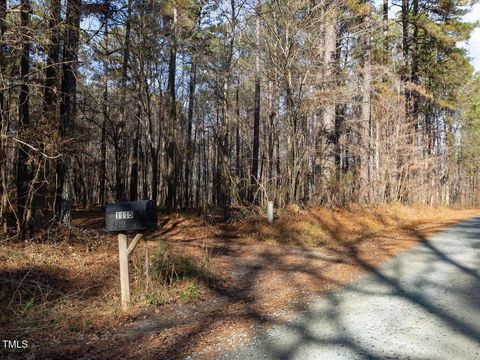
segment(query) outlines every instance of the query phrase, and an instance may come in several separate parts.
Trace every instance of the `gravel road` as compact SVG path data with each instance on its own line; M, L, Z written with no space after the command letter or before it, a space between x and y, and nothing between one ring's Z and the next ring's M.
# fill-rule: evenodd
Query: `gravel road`
M259 333L250 341L235 351L224 353L222 359L408 359L437 360L480 359L480 216L449 228L398 256L376 269L371 268L369 275L303 308L291 322L275 325L265 333Z

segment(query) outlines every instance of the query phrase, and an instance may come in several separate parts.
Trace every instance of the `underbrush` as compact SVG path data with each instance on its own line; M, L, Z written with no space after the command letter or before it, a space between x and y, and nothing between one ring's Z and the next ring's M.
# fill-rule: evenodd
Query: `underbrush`
M198 259L188 256L176 255L169 251L167 243L162 241L158 243L154 257L152 270L151 274L153 278L161 282L165 286L169 286L178 281L187 278L191 278L201 280L207 284L215 282L215 275L211 265L208 247L207 248L204 244L202 257Z
M132 263L134 271L135 286L137 294L136 299L137 302L143 302L148 305L159 306L175 302L190 302L202 299L208 288L217 286L221 284L222 280L217 273L211 259L211 255L209 249L206 245L202 246L201 256L194 256L177 254L170 249L167 242L163 241L158 241L155 245L155 250L154 255L150 256L139 251ZM145 256L149 257L148 263L145 263Z
M34 337L43 334L53 334L59 331L75 331L79 329L96 328L104 326L114 312L111 307L115 303L109 279L113 276L111 268L114 262L107 249L105 243L92 246L90 241L75 244L66 242L37 242L2 244L0 248L1 257L0 262L0 338Z
M202 247L200 256L171 252L166 241L149 241L147 253L145 242L140 243L130 257L130 282L132 298L131 311L125 313L120 310L120 286L118 264L118 251L116 237L79 229L68 230L73 240L65 241L67 229L57 229L51 240L39 237L27 243L11 242L0 243L0 338L41 337L70 332L89 332L107 328L135 312L142 306L162 306L174 303L184 303L202 300L207 294L209 287L217 286L221 282L211 261L208 247Z
M417 206L409 206L397 204L391 205L353 205L343 208L336 208L320 207L303 209L295 205L277 211L274 224L270 225L266 221L266 216L258 217L241 224L237 224L237 231L243 233L243 237L250 241L311 248L316 247L325 247L334 248L339 245L353 244L367 240L388 230L407 231L425 230L423 227L431 223L436 223L436 227L443 226L469 216L475 215L478 211L466 209L460 210L445 207Z

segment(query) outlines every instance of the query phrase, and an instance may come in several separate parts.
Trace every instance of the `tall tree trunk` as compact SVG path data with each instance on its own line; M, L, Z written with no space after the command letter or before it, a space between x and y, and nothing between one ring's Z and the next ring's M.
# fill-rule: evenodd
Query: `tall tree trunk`
M22 38L22 51L20 61L20 75L21 83L19 97L19 106L18 108L20 133L22 133L28 128L30 123L29 110L29 89L28 78L30 66L29 56L30 52L29 28L30 18L30 13L31 9L29 0L22 0L20 9ZM28 202L30 183L32 176L31 168L28 164L28 160L30 151L27 146L20 144L18 152L17 166L17 213L18 219L17 230L21 238L29 235L29 224L31 216L30 207Z
M108 96L108 63L106 57L103 64L104 75L104 79L103 100L103 120L101 132L100 167L100 195L100 206L104 207L106 200L105 188L106 178L107 160L106 156L107 144L106 138L107 134L107 125L109 117ZM108 53L109 36L108 21L108 14L109 13L105 12L104 17L104 39L105 53Z
M197 115L196 121L194 134L193 141L194 150L192 153L192 171L190 183L191 183L190 190L190 207L192 207L193 201L193 190L195 185L194 184L194 178L195 174L193 170L195 169L195 159L196 155L199 151L198 141L199 131L199 120Z
M71 136L74 126L76 111L76 79L79 36L80 20L82 0L68 0L67 4L66 21L67 28L63 54L63 74L61 88L60 117L61 119L60 132L61 137L66 141ZM64 154L57 164L57 183L56 206L56 213L60 222L64 224L70 224L71 218L72 201L73 196L72 181L71 154Z
M121 96L120 109L121 121L118 127L118 143L115 149L116 154L115 156L116 162L115 167L116 171L115 175L116 179L116 200L119 201L124 200L125 196L126 179L125 172L127 170L126 159L125 155L126 151L124 130L127 124L127 119L126 104L128 72L130 53L131 14L132 8L131 0L127 0L127 18L125 24L125 40L123 52L121 85Z
M268 167L268 181L270 184L269 200L273 200L276 199L276 195L278 188L278 180L279 174L275 174L275 144L279 136L276 125L278 109L279 107L279 98L278 81L277 74L278 73L274 72L273 80L270 82L271 86L272 99L270 106L269 122L268 147L269 160ZM277 180L274 180L276 176Z
M409 60L410 50L409 25L409 0L402 0L401 12L402 32L402 46L403 66L403 70L401 74L401 79L403 83L404 101L404 123L409 123L411 118L410 104L411 92L408 88L408 84L410 81L410 77L408 72L408 68L410 64L410 58ZM402 201L402 183L404 182L403 175L407 156L408 155L401 151L404 144L401 144L403 136L400 135L401 128L400 124L397 128L396 146L397 150L397 170L396 183L397 193L396 198ZM411 142L411 136L408 134L407 144Z
M151 198L157 205L158 201L158 173L159 163L158 165L159 159L159 148L160 144L159 143L155 146L151 141L150 144L146 145L148 148L145 149L146 153L148 150L150 157L151 179Z
M223 90L222 111L224 124L223 135L220 143L218 147L217 159L219 172L217 176L218 181L220 181L218 189L219 190L218 199L219 203L223 210L225 219L229 217L229 208L231 204L231 180L229 168L230 153L229 138L230 116L230 106L228 97L229 91L229 74L227 74L224 79Z
M141 144L139 147L139 160L141 165L142 163L142 174L141 191L141 195L142 199L147 199L148 197L148 167L147 152L146 145L144 146Z
M382 23L383 29L383 40L384 52L385 54L383 60L383 64L387 64L388 60L389 48L389 24L388 26L389 9L388 0L383 0L383 15L382 13L383 19Z
M297 167L297 139L298 135L297 130L297 120L296 115L294 112L294 103L292 87L292 77L291 70L290 68L287 69L285 89L286 115L289 130L287 136L287 173L286 196L286 202L289 203L296 201L296 189L297 185L296 181Z
M106 166L107 168L106 159L106 149L107 145L106 136L106 130L108 115L108 106L105 98L107 97L106 94L108 91L105 83L104 93L103 116L103 120L101 132L100 158L100 164L99 187L100 188L99 195L99 200L100 206L104 206L106 202Z
M190 185L191 181L190 176L190 172L193 167L193 159L192 136L192 128L195 96L196 78L197 74L196 65L196 59L195 55L192 55L192 59L190 75L189 92L189 99L187 121L187 142L185 172L185 180L184 203L185 207L188 208L190 207Z
M158 201L158 153L155 149L154 147L150 147L151 165L151 172L152 170L151 179L151 183L152 199L156 204Z
M409 47L409 29L408 31L409 23L408 19L409 13L409 0L402 0L401 9L402 34L402 50L404 65L408 65Z
M236 170L235 172L237 179L241 179L241 149L240 126L240 103L239 99L240 85L238 81L235 90L235 115L236 113L235 122L235 160Z
M270 187L273 189L274 188L273 184L273 179L274 157L274 141L275 133L274 129L276 113L275 101L276 100L272 99L271 110L269 116L268 149L268 182L272 182Z
M230 209L232 198L232 193L233 189L232 178L229 165L230 165L230 155L229 130L231 126L230 117L230 107L229 94L233 55L235 42L236 14L236 5L235 0L230 0L231 11L231 15L229 39L227 58L224 66L223 77L222 107L223 123L223 132L222 137L219 142L219 146L218 159L220 175L218 178L221 182L218 187L220 191L219 196L220 204L223 210L225 220L230 217Z
M49 6L49 10L48 14L49 20L48 30L49 42L47 54L47 66L45 72L45 83L43 99L42 116L42 125L50 129L58 123L58 94L60 93L59 70L61 45L60 35L61 13L61 0L51 0ZM34 196L32 204L33 226L34 230L43 226L44 219L42 215L42 210L46 207L47 199L48 183L45 178L44 181L40 181L33 184L34 188ZM45 144L41 144L42 152ZM47 161L44 166L48 166Z
M409 108L409 120L411 124L409 128L411 132L411 143L412 159L420 163L423 155L422 152L424 148L422 141L419 137L421 136L421 131L419 120L419 96L417 90L414 89L411 93ZM420 85L420 79L418 74L419 66L419 50L420 52L418 19L419 11L419 4L418 0L413 0L413 31L411 41L414 50L411 53L411 73L410 77L411 81L414 85ZM416 176L414 177L418 179L418 185L423 188L424 178L424 172L421 165L417 167L410 175ZM424 190L421 195L425 195Z
M196 170L195 189L195 193L192 199L193 203L194 201L194 206L197 211L199 211L200 205L199 200L200 192L199 190L201 186L201 173L203 164L202 163L202 147L201 147L203 139L203 129L200 128L200 124L203 119L202 114L199 114L196 119L195 134L195 140L194 142L197 149L196 153L197 161Z
M322 119L322 126L323 134L321 142L323 143L321 151L323 155L322 164L323 164L320 176L322 180L318 181L321 189L317 189L321 199L329 198L328 189L323 185L324 180L331 181L332 174L335 172L334 166L335 160L333 139L334 139L336 108L335 99L330 95L328 102L323 110ZM331 4L327 10L324 37L324 55L323 60L325 88L328 91L335 87L336 83L336 76L335 72L336 66L337 22L337 17L338 11L335 4Z
M411 79L408 73L408 67L410 64L410 49L409 26L409 0L402 0L401 14L402 26L402 46L403 60L404 70L402 74L402 80L406 85ZM405 88L405 110L407 123L411 117L411 106L410 108L411 100L411 90Z
M419 85L420 81L418 73L419 63L419 38L418 36L419 28L417 24L418 21L417 16L418 18L419 5L418 0L413 0L413 11L414 23L412 37L411 42L413 43L414 49L411 55L411 80L414 84ZM413 122L413 132L415 133L418 127L418 95L416 91L413 91L411 97L411 114Z
M48 49L47 66L45 74L44 102L43 109L45 118L55 118L57 113L56 105L59 81L58 80L58 74L57 67L59 63L61 46L60 47L59 29L61 18L61 0L51 0L50 3L49 15L50 17L49 21L50 43Z
M140 108L138 113L136 126L134 136L132 143L132 151L130 173L130 186L129 195L130 201L134 201L138 199L138 153L140 133L140 122L138 119L140 115Z
M208 167L206 152L205 126L205 112L203 112L201 116L201 134L202 140L201 142L202 146L200 151L199 149L198 157L197 180L196 192L195 199L196 207L199 211L202 205L200 202L200 189L203 188L204 190L204 198L207 202L209 198L208 186L203 186L202 180L204 180L205 175L205 171L202 172L202 169L207 169ZM197 121L200 122L200 119Z
M3 215L6 213L8 204L7 191L7 172L6 165L7 167L6 144L5 145L6 140L4 137L7 131L7 117L5 113L4 94L4 86L3 75L0 79L0 158L0 191L1 195L0 204L0 225L3 225L6 229L6 217ZM4 75L6 66L4 50L5 46L4 41L4 34L7 28L6 21L7 0L0 0L0 73Z
M256 194L258 187L259 176L258 175L258 171L260 140L259 134L260 130L260 98L261 94L260 81L260 37L261 27L260 29L261 5L260 0L256 0L256 6L255 13L256 21L255 36L256 40L255 49L255 84L254 107L253 142L252 146L253 150L251 169L251 184L250 201L259 202L256 198Z
M167 187L166 208L170 210L176 208L176 171L175 167L176 151L175 133L176 119L176 88L175 83L177 48L176 31L177 13L177 9L175 8L172 22L170 44L170 54L168 80L169 102L169 113L167 131Z
M369 7L368 13L364 16L364 24L366 28L363 41L363 75L362 94L361 117L362 138L361 145L361 157L360 161L361 167L361 184L362 188L365 184L369 184L371 180L371 140L370 136L371 132L371 80L372 82L371 66L371 3L367 0L366 3Z

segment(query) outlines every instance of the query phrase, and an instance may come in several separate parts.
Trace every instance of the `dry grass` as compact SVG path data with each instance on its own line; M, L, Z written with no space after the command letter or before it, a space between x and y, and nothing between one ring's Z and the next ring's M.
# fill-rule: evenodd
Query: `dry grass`
M370 240L378 235L399 237L404 232L418 231L418 235L426 236L447 225L469 217L478 214L478 210L472 209L455 209L444 207L416 206L397 205L372 205L368 206L355 205L342 209L334 209L326 207L302 209L295 207L280 211L273 225L269 225L262 219L252 220L238 228L245 239L275 244L302 247L306 248L323 247L334 249L366 240Z
M209 261L209 254L206 248L199 257L171 253L168 243L161 241L157 242L149 241L149 276L146 276L145 257L146 242L142 242L131 256L130 265L130 276L133 306L130 313L122 313L119 306L119 281L116 237L97 231L73 227L68 229L59 228L46 234L39 234L34 241L26 243L0 243L0 338L18 338L25 335L30 338L43 337L59 333L94 332L126 321L131 314L144 305L161 305L178 302L182 303L202 300L205 286L219 282Z
M106 240L101 237L95 239L86 235L84 241L76 242L81 235L74 230L58 229L62 237L66 236L75 241L18 243L2 244L0 251L2 255L0 270L0 327L3 333L11 337L34 333L43 332L86 329L105 325L105 320L111 318L115 313L117 298L112 294L110 284L115 276L116 260L110 253L106 244ZM91 323L89 319L96 319Z

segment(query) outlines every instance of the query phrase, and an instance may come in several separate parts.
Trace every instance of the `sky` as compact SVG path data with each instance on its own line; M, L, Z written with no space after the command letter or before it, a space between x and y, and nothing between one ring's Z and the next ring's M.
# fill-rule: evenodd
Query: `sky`
M472 64L477 72L480 72L480 27L477 27L473 32L470 39L466 44L462 44L461 46L467 48L469 55L472 59ZM480 3L477 3L468 14L465 15L464 20L471 22L476 21L480 21Z

